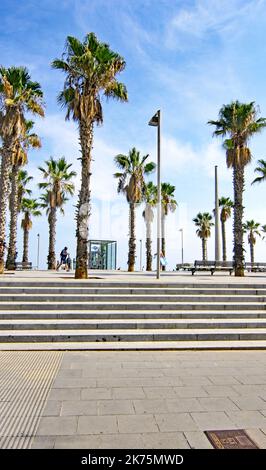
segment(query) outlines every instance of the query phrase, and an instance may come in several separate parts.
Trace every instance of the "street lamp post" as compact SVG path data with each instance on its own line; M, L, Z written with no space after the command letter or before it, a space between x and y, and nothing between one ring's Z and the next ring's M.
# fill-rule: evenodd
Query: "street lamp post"
M37 237L37 271L39 268L39 260L40 244L40 235L38 232Z
M160 258L161 246L160 248L161 242L161 170L160 166L161 160L161 112L159 109L155 114L150 120L148 124L151 126L157 127L157 193L158 197L157 206L157 279L160 279Z
M183 241L183 228L179 229L179 230L181 233L181 260L183 266L184 263L184 256Z

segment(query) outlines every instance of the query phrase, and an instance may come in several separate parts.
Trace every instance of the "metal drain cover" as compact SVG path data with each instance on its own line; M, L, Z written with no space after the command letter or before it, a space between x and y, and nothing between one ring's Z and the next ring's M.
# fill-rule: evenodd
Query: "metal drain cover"
M220 431L204 431L207 437L215 449L257 449L259 448L244 430L222 430Z

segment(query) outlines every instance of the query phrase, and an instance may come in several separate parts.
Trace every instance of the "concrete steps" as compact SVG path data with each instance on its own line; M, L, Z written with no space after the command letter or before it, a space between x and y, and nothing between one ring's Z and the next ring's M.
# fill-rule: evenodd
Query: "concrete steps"
M180 283L172 282L116 282L88 280L84 281L67 280L15 282L0 280L0 349L109 349L173 349L264 348L266 344L266 285L253 283L248 284L236 282L229 283L209 281Z

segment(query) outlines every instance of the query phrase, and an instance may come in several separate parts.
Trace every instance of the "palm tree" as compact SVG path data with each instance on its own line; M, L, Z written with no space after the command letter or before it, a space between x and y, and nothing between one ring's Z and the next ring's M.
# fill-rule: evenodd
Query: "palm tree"
M221 222L222 238L223 260L224 261L228 260L227 259L226 244L226 235L225 224L227 220L231 217L231 210L234 206L232 200L228 197L221 197L219 200L219 207L221 207L220 218Z
M206 213L198 213L196 217L192 220L198 228L196 231L197 236L202 239L202 260L205 261L207 260L207 240L211 235L211 226L213 226L214 225L212 221L212 215L209 213L204 212Z
M2 140L1 159L0 186L0 235L1 243L5 242L7 204L9 189L9 177L12 161L12 157L15 152L15 148L18 140L24 132L25 126L25 114L27 111L44 117L43 105L42 101L43 95L39 83L31 81L30 75L25 67L12 67L8 68L0 67L0 135ZM4 253L2 249L0 251L0 275L4 270Z
M23 252L22 263L28 263L29 261L28 250L29 252L29 231L32 227L32 217L40 216L41 212L39 209L40 205L36 199L22 198L21 205L21 211L24 215L24 216L21 222L21 226L23 230Z
M39 169L42 173L43 177L46 181L38 184L39 188L46 190L42 198L42 202L41 207L45 207L47 209L49 228L49 247L47 261L48 259L48 269L56 269L56 255L55 251L57 211L58 208L62 208L63 204L68 200L67 195L73 196L74 192L74 184L71 182L72 178L76 176L76 172L69 170L72 165L67 163L64 157L62 157L57 160L52 157L49 160L45 161L46 167L39 167Z
M135 214L136 204L142 202L145 185L144 176L149 174L154 171L156 165L152 162L147 163L148 155L141 157L140 152L135 149L137 148L132 148L127 155L120 154L115 157L115 163L122 172L118 172L114 174L114 177L119 179L118 186L118 193L125 193L129 206L129 241L128 264L128 271L134 271L136 252L135 218Z
M262 159L258 160L258 167L256 167L254 171L260 175L256 178L254 180L252 183L252 184L256 183L260 183L264 181L266 181L266 161Z
M252 265L254 264L254 247L256 242L256 238L255 235L261 236L259 228L260 224L255 222L254 220L249 220L251 221L246 221L243 225L244 232L249 234L248 235L248 242L250 246L250 257Z
M102 95L122 101L127 101L127 94L126 87L116 80L116 75L125 69L125 61L120 55L112 51L108 45L99 41L94 33L88 33L82 43L74 37L68 36L66 43L66 51L62 58L53 61L52 66L56 69L63 71L66 75L63 91L59 95L58 100L61 105L67 108L66 120L71 118L79 123L79 134L81 149L81 186L77 208L77 245L75 278L87 278L88 250L87 246L88 238L88 224L90 212L90 187L93 135L94 124L103 123L102 103Z
M15 269L17 234L17 220L19 209L19 185L18 176L20 167L26 164L28 160L28 150L31 148L41 148L41 142L37 134L31 132L34 124L33 121L25 121L25 127L22 135L17 140L11 160L12 168L10 177L11 181L10 208L9 244L6 264L6 268L9 270Z
M29 183L33 180L33 176L29 176L27 171L23 169L20 169L18 173L17 184L18 182L18 193L17 197L18 201L18 212L22 211L21 210L22 199L23 199L25 195L30 196L31 196L32 192L32 190L27 187ZM10 200L10 204L11 206L11 202Z
M144 218L146 227L146 271L152 271L152 239L151 228L154 217L153 209L157 202L157 188L151 181L144 186L144 192L143 199L145 202L145 208L142 214Z
M174 198L175 186L172 185L168 183L162 183L161 186L161 232L162 242L161 249L163 257L165 257L166 253L166 249L165 228L165 223L166 217L170 210L170 212L174 212L175 211L178 204ZM162 266L162 270L165 271L166 267L167 266Z
M233 227L235 276L244 276L244 259L243 236L243 202L244 180L244 168L251 160L251 153L248 144L248 140L255 134L261 131L266 125L266 118L257 118L258 112L254 102L245 104L236 101L222 107L219 112L219 120L215 121L212 120L207 123L215 126L214 136L229 137L224 140L223 145L226 151L227 166L233 169L234 201L234 220Z

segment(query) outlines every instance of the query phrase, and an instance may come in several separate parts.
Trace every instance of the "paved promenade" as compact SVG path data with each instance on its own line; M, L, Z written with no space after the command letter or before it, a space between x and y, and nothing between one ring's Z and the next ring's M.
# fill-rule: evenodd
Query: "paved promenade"
M5 380L3 384L3 369L1 368L1 447L62 448L198 448L212 448L203 430L245 429L261 449L266 447L266 351L185 351L93 352L0 352L0 361L5 363ZM32 395L37 386L39 390L34 406L30 406ZM50 354L49 361L44 355Z

